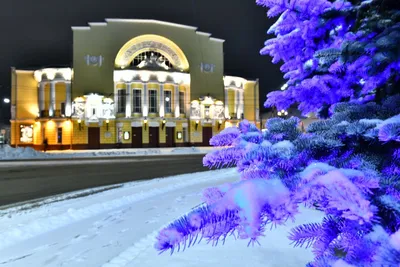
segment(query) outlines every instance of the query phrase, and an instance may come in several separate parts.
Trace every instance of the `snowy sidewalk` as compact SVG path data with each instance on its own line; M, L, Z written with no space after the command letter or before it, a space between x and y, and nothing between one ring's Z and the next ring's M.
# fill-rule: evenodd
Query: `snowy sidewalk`
M48 151L45 153L35 150L29 147L25 148L20 147L16 148L13 148L7 145L0 149L0 160L29 159L61 159L65 158L88 157L122 157L154 155L176 155L199 154L205 154L216 148L212 147L184 147L162 148L137 148L115 149L86 150L70 150Z
M23 206L0 211L0 265L8 267L45 266L94 266L113 267L129 266L153 267L166 266L174 267L203 266L253 266L304 266L312 257L311 252L303 249L293 249L286 238L289 227L282 227L266 233L266 238L261 241L262 247L246 248L247 242L229 240L225 245L214 248L203 242L181 253L170 256L166 254L158 255L153 247L155 235L159 229L201 203L200 193L203 188L227 182L234 182L240 178L234 169L226 169L178 176L142 182L127 183L123 187L80 198L40 205L36 208L23 209ZM316 211L306 211L297 222L319 222L322 216Z

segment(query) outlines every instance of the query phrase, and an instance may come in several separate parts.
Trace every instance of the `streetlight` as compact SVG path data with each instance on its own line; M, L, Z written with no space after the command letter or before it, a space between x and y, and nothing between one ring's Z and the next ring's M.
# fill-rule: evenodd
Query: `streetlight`
M287 111L282 109L281 111L278 111L277 115L281 117L284 117L288 115L288 112Z
M10 99L8 98L4 98L3 101L4 103L9 104L10 103Z

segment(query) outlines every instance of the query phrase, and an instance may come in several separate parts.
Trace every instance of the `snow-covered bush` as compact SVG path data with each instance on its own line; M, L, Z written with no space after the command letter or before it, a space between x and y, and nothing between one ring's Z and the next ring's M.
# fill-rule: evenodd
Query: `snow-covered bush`
M296 246L312 247L316 257L314 262L309 266L330 266L339 260L355 266L387 266L400 256L400 250L393 246L372 238L378 226L388 236L396 234L400 225L400 146L398 142L400 135L391 134L391 138L378 134L386 127L400 123L400 119L396 116L385 119L379 111L385 108L384 103L366 118L344 120L340 113L359 112L365 109L364 105L339 103L333 110L335 115L330 119L312 123L305 134L299 132L294 117L287 120L273 119L266 124L271 127L263 133L244 120L238 128L227 130L218 138L223 139L225 134L229 134L231 146L209 153L204 159L204 165L211 167L235 164L243 179L237 183L207 189L203 192L204 206L194 210L188 215L176 221L160 233L157 249L162 251L192 245L204 237L215 244L231 235L249 239L249 243L256 243L258 238L263 235L268 224L282 224L288 219L294 219L300 205L321 210L327 214L322 223L302 225L293 229L289 236ZM282 134L280 138L276 139L277 134ZM238 135L230 133L240 131ZM393 255L389 259L384 255Z

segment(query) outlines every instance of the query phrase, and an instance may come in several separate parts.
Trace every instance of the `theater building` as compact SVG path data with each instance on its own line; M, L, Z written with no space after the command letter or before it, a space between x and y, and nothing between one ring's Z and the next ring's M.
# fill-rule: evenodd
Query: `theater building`
M48 67L34 70L12 69L11 106L11 145L16 146L31 146L40 150L46 138L50 149L91 149L125 147L163 147L208 145L210 138L228 126L235 125L244 118L259 124L259 108L258 81L224 75L224 65L223 40L211 37L208 33L200 32L194 27L152 20L108 19L101 23L91 23L86 27L72 27L73 35L73 65L69 67Z

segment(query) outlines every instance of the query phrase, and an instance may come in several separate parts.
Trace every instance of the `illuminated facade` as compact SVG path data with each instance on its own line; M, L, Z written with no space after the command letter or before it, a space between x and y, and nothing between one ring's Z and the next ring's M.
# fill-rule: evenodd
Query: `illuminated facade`
M223 61L223 40L212 38L210 34L201 32L193 27L151 20L108 19L103 23L89 23L89 27L73 27L73 68L47 68L35 70L24 70L12 69L11 130L11 144L15 146L31 146L41 150L44 139L48 139L49 149L90 149L124 147L150 147L207 145L210 138L228 126L236 124L243 118L259 124L259 109L258 82L231 76L224 76Z

